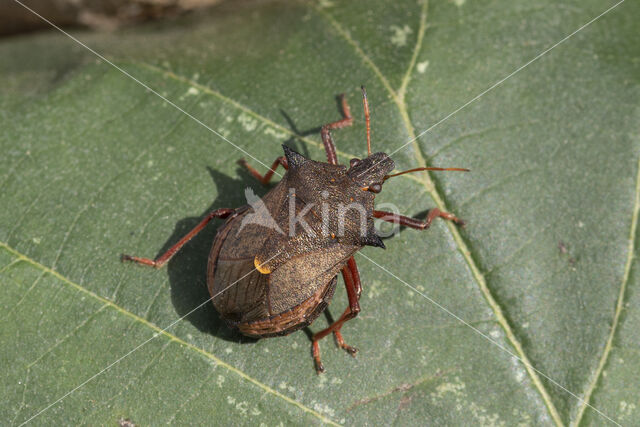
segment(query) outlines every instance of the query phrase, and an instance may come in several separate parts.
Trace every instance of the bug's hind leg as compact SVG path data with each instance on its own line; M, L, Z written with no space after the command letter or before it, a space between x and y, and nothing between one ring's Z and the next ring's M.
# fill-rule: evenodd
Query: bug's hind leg
M435 218L441 218L453 221L456 225L463 226L465 225L465 221L461 220L451 213L442 211L437 208L433 208L428 212L427 217L424 221L417 219L384 211L374 210L373 216L385 221L420 230L424 230L428 229Z
M345 98L344 94L340 94L339 97L342 109L343 119L327 124L323 125L321 129L321 135L327 156L328 163L333 164L338 164L336 149L331 134L329 130L341 128L352 125L353 121L350 111L350 109Z
M312 338L312 343L313 356L317 372L320 373L324 372L324 367L321 361L318 341L333 332L335 335L338 345L354 357L358 350L354 347L350 346L345 343L340 330L345 322L354 318L360 311L359 300L362 289L358 269L352 256L348 261L346 266L342 270L343 279L344 279L348 297L349 305L339 319L327 328L314 334Z
M226 218L236 212L236 209L221 208L211 212L193 229L183 237L163 254L154 260L151 259L127 255L122 254L121 261L132 261L141 264L151 266L158 268L162 267L177 252L189 241L196 235L214 218Z
M285 156L279 156L273 163L271 167L264 175L260 174L257 170L248 164L244 158L238 160L238 164L246 168L248 172L264 185L267 185L270 181L275 172L275 169L280 165L286 170L288 170L288 164Z

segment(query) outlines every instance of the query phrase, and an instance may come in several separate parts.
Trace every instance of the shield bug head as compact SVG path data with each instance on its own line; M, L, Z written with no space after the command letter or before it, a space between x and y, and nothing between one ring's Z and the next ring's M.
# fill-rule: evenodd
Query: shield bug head
M385 153L380 152L372 154L366 158L361 160L357 159L352 159L349 170L347 172L348 176L361 187L370 189L377 184L377 185L381 186L385 178L390 171L394 169L395 165L394 161Z
M353 180L361 186L363 190L378 193L382 190L382 186L387 179L408 173L423 171L463 171L468 172L468 169L460 168L449 168L427 167L416 168L389 175L388 173L396 167L390 156L382 152L371 154L370 114L365 87L361 86L362 91L366 126L366 130L368 157L364 159L354 158L350 160L350 167L347 173Z

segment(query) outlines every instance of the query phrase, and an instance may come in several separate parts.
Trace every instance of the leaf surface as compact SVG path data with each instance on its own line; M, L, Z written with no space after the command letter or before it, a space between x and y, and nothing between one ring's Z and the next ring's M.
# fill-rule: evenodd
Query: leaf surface
M11 38L0 42L0 76L0 148L0 274L3 317L0 333L0 371L5 379L0 415L16 425L33 418L41 424L112 423L125 418L137 423L343 424L601 424L609 418L626 425L636 422L640 409L638 253L640 49L637 40L638 5L628 0L475 100L468 102L613 5L597 1L551 2L431 1L427 2L261 2L221 5L210 12L111 34L73 32L74 36L113 62L109 65L64 35L51 33ZM210 304L188 314L209 298L205 283L207 256L217 225L209 226L160 271L120 263L121 252L153 257L170 247L211 209L243 206L246 186L262 195L267 191L235 164L240 157L270 165L284 142L316 160L325 159L317 127L340 117L334 97L344 91L355 118L354 126L333 132L341 163L366 154L359 85L366 85L372 109L373 149L393 154L398 170L426 165L468 167L473 173L416 174L390 180L377 200L420 218L433 206L452 211L469 223L463 230L439 220L427 231L404 230L385 242L387 249L365 248L357 258L364 287L360 315L344 327L344 337L361 351L354 360L327 339L320 344L327 374L315 376L307 333L299 332L283 338L251 341L228 330ZM346 305L346 293L340 286L328 311L337 319ZM310 329L316 332L329 323L323 315Z

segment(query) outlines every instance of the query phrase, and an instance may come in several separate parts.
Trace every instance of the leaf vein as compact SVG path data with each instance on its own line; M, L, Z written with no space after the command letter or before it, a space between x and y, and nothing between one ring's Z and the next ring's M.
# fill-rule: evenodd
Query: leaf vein
M428 5L428 0L422 0L422 6L418 33L416 43L410 61L398 92L398 98L403 102L405 102L406 90L411 79L412 73L416 63L418 55L421 49L426 28Z
M205 377L199 386L195 388L194 392L187 396L183 403L179 405L175 412L170 416L166 423L168 425L173 425L176 417L193 398L200 394L202 389L209 381L212 376L215 369L212 369Z
M606 364L613 345L613 341L620 321L622 311L624 310L624 302L632 266L635 258L636 244L636 235L638 219L640 208L640 158L639 156L636 184L635 198L632 215L629 239L628 244L628 252L623 276L617 300L613 321L610 332L597 368L592 377L578 411L574 425L578 426L582 419L591 399Z
M35 359L27 365L27 370L37 365L39 362L41 360L50 353L73 336L86 325L105 308L107 307L107 304L103 304L103 305L90 315L88 316L73 329L63 337L59 339L52 345L43 352Z
M87 421L90 421L94 419L93 416L99 409L99 408L107 405L123 394L130 386L136 382L141 380L148 370L153 364L158 359L163 355L165 350L169 345L173 341L168 340L149 360L141 370L136 370L136 372L139 372L138 376L130 378L126 385L120 388L120 391L107 400L102 402L101 406L95 408L89 413L84 416L82 421L78 424L82 425L91 423Z
M335 29L342 38L354 49L358 56L360 56L362 60L375 74L386 89L396 104L400 104L401 102L397 94L392 87L389 81L369 56L364 51L357 42L353 39L349 33L333 16L322 9L316 4L312 2L311 6L317 13L325 18Z
M322 414L287 396L262 383L248 374L225 362L213 354L186 341L162 329L156 325L127 310L111 301L70 280L56 271L17 251L9 246L4 242L0 242L0 248L4 248L8 252L30 264L36 268L55 277L64 283L80 292L106 304L120 313L140 323L161 335L188 348L213 361L218 365L232 372L266 392L297 407L304 412L316 417L327 424L338 426L338 424Z

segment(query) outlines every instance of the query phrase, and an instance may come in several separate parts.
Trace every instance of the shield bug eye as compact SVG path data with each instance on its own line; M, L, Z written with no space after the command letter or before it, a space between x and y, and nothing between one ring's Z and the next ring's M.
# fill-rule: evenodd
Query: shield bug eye
M369 185L368 190L369 191L373 193L380 193L380 192L382 189L382 185L379 183L376 183Z
M350 167L353 167L360 163L360 159L354 158L353 157L350 161Z

